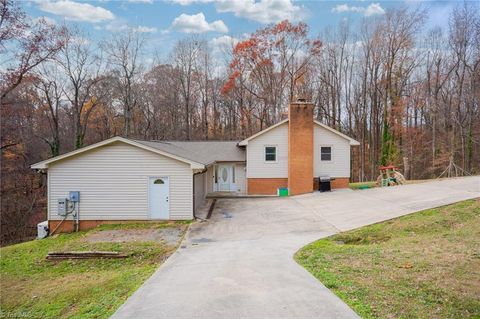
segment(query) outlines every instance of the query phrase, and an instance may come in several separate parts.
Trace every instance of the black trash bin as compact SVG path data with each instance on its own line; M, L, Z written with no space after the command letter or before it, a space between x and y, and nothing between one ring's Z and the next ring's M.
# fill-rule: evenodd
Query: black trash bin
M331 191L331 178L328 176L320 176L319 179L319 191L322 192Z

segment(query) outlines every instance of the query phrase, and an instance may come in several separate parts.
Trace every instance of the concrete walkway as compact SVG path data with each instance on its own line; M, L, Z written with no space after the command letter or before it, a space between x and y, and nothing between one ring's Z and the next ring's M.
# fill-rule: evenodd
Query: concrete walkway
M356 191L345 190L328 193L317 193L286 198L234 199L219 199L211 221L193 224L181 248L164 264L118 310L112 318L324 318L359 318L352 310L293 260L294 253L309 242L338 232L355 228L418 211L480 196L480 177L469 177L388 188Z

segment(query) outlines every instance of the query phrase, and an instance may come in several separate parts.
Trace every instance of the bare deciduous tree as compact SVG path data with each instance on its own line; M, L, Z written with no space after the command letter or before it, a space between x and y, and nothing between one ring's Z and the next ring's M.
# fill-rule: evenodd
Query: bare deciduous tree
M114 35L111 41L106 44L105 49L108 54L110 63L118 81L118 88L121 102L123 107L124 125L124 136L127 137L131 136L134 130L133 115L137 105L138 98L135 90L135 86L139 79L142 71L141 66L141 56L145 38L139 33L132 30L127 31L129 32Z
M68 100L70 104L69 110L72 121L74 132L74 147L79 148L83 146L90 116L103 97L103 93L94 94L95 87L99 85L104 76L103 71L104 71L102 59L94 52L90 41L83 37L78 30L75 29L66 35L65 44L60 56L56 61L63 70L65 74L65 79L68 83L64 88L63 93Z
M48 23L43 18L32 22L19 7L17 2L8 0L0 0L0 60L2 70L0 73L0 99L2 100L21 83L26 75L41 63L54 57L64 46L63 35L66 30L64 27L58 27Z

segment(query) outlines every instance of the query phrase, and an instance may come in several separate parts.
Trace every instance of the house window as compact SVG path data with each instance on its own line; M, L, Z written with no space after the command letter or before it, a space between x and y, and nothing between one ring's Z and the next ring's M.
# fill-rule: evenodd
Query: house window
M164 184L164 181L161 179L156 179L154 182L154 184Z
M277 147L275 146L266 146L265 149L265 162L276 162L277 160Z
M330 147L321 147L321 161L331 161L332 159L332 148Z

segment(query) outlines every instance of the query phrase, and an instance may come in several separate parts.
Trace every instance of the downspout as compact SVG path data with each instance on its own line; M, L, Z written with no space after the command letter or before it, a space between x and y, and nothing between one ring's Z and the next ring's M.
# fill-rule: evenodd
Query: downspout
M195 211L196 213L195 204L195 175L199 173L194 173L192 177L192 211L193 219L196 219Z
M80 223L79 216L79 207L80 203L79 202L75 202L74 205L75 205L76 221L76 227L75 231L78 232L80 229L79 224L80 226L79 221Z

